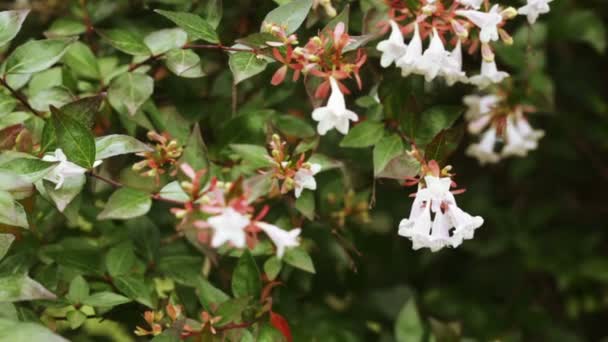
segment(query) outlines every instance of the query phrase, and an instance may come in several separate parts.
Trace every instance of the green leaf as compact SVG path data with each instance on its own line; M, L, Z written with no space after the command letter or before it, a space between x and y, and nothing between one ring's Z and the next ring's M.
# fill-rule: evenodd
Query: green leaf
M427 146L425 150L425 156L426 160L436 160L441 165L443 165L451 153L455 151L464 135L465 130L463 125L459 125L459 126L443 130L438 134L435 137Z
M177 49L181 49L186 43L188 38L187 33L183 30L179 28L174 28L172 29L164 29L156 31L149 34L144 38L144 42L152 53L154 55L160 55L170 50Z
M186 162L195 170L209 169L209 163L207 149L203 140L200 129L198 123L193 126L192 132L184 149L183 154L179 161L181 163Z
M166 55L165 63L168 69L178 76L186 78L197 78L205 76L205 73L202 68L200 57L196 53L191 50L185 49L177 49L169 51Z
M8 43L17 35L21 28L23 23L30 11L31 10L16 10L14 11L4 11L0 12L0 46L4 46Z
M257 337L255 341L258 342L285 342L287 341L284 335L276 328L272 325L268 323L260 324L260 328L259 328Z
M176 201L186 202L186 201L190 200L190 197L183 189L178 181L172 181L166 185L160 190L159 195L162 198L168 199Z
M315 203L314 192L306 190L301 193L300 197L296 199L295 208L301 213L309 220L313 221L315 216Z
M273 256L266 260L266 261L263 266L264 272L269 280L272 281L276 279L280 272L282 267L282 262L278 257L274 256Z
M115 247L111 248L106 255L105 262L108 273L113 277L120 275L125 275L131 273L133 267L136 261L136 257L133 251L133 245L129 242L124 242Z
M305 20L312 6L312 0L296 0L280 6L276 8L267 14L262 23L270 23L286 27L286 34L290 34L296 31Z
M246 144L230 144L231 149L235 151L243 160L248 162L252 167L257 168L262 168L271 166L273 163L270 158L268 152L265 147L256 145Z
M113 79L108 90L108 99L112 107L118 112L122 114L128 114L133 116L138 112L140 108L150 97L153 93L154 89L154 80L149 75L138 73L129 72L123 74L118 77Z
M204 19L197 15L184 12L177 12L161 10L155 10L155 12L167 18L186 31L191 36L195 39L199 39L214 43L219 43L219 38L212 25L211 25Z
M34 323L24 322L18 322L0 318L0 342L23 342L30 341L59 342L69 342L68 340L56 334L42 325Z
M235 298L224 302L220 305L215 313L215 317L219 317L223 318L215 325L220 327L230 323L234 323L242 321L242 315L249 305L251 299L250 295L245 297Z
M80 193L86 181L85 175L79 175L71 176L65 178L63 185L60 189L55 189L55 184L48 182L44 182L44 187L47 194L55 204L57 208L60 212L64 212L66 208Z
M0 93L0 116L3 116L7 114L11 113L18 103L17 100L10 96L3 93Z
M94 121L95 116L98 112L103 100L103 96L91 96L87 97L84 97L72 102L65 105L61 107L61 111L66 115L75 120L80 122L88 128L92 128Z
M89 47L84 43L77 41L72 44L64 55L62 59L65 64L72 69L73 72L82 77L93 80L99 80L101 76L100 70L95 56Z
M307 122L297 117L290 115L278 115L273 120L274 125L283 133L288 136L292 136L300 138L306 138L314 136L316 133L315 129Z
M24 228L28 228L29 226L27 219L27 216L23 207L20 203L15 201L9 193L5 191L0 191L0 223Z
M156 264L158 261L160 245L160 232L158 227L148 217L142 217L127 221L126 225L129 229L129 235L136 248L136 252L143 257L144 257L146 262Z
M233 295L237 298L249 296L256 298L258 297L261 291L261 281L259 271L254 259L248 249L246 249L241 256L233 273L232 282L232 289Z
M81 275L74 277L70 283L69 291L66 297L72 304L81 304L88 296L89 298L90 290L89 286L87 282Z
M382 139L384 132L384 126L382 123L370 121L365 121L353 127L340 143L340 147L344 147L359 148L371 146L375 144Z
M207 280L201 277L200 276L196 285L196 289L197 295L201 304L206 310L210 310L214 307L223 303L230 299L228 295L221 290L217 288L213 285Z
M82 20L78 20L71 18L65 18L61 17L54 20L49 29L45 32L45 36L50 37L48 38L63 37L76 36L82 33L86 32L86 27Z
M605 25L600 14L592 10L578 10L567 13L569 14L559 18L559 24L551 25L555 31L553 36L560 40L567 39L575 40L589 43L598 53L603 54L607 46Z
M402 181L407 177L411 177L415 176L419 173L420 169L420 163L412 156L405 152L392 159L379 174L376 175L376 178L385 178L396 179Z
M450 127L463 112L463 108L459 106L434 106L423 112L420 116L420 122L416 131L415 141L418 147L423 147L432 141L439 132Z
M11 245L15 239L15 236L11 234L0 234L0 260L2 260L7 253Z
M404 152L404 148L403 143L400 137L396 134L392 134L381 139L376 145L373 152L374 175L379 175L385 168L392 159Z
M72 311L67 312L66 317L71 329L76 329L79 327L86 321L87 317L85 314L78 310L72 310Z
M223 0L207 0L204 12L205 14L206 20L215 30L218 27L223 15Z
M67 115L61 110L51 107L52 116L51 121L54 127L57 138L57 146L62 149L69 160L85 168L90 169L95 161L95 142L92 134L87 127L80 122Z
M132 301L128 298L112 292L98 292L84 299L82 303L86 305L97 307L112 307L130 302Z
M143 276L135 275L122 275L113 278L113 283L118 290L125 295L130 298L150 308L154 308L154 305L151 294L151 289L146 285L145 280Z
M312 273L316 273L314 265L312 260L308 252L301 247L297 247L295 248L291 248L287 249L283 257L283 261L288 264L292 266L307 272Z
M60 60L74 41L73 39L47 39L45 40L34 40L26 42L15 49L7 59L5 73L8 74L29 74L39 72L49 68Z
M21 175L21 177L29 182L33 183L43 178L51 169L55 167L58 163L54 162L49 162L34 158L16 158L9 161L1 165L0 166L0 170L5 170L13 172Z
M113 134L101 137L100 137L95 140L96 152L96 157L98 160L102 160L119 155L126 154L148 151L149 152L154 150L146 144L128 135Z
M102 212L98 216L98 220L117 219L129 219L144 215L151 209L152 201L149 194L141 191L124 187L126 188L120 188L111 195Z
M397 316L395 327L395 337L397 342L411 342L422 341L424 334L424 329L421 320L417 311L415 301L412 299L407 301Z
M73 97L69 90L65 87L61 86L55 86L50 88L41 90L31 97L29 101L31 106L35 109L42 112L47 112L50 110L50 106L57 107L61 107L70 102L73 101Z
M331 20L324 28L323 31L332 30L333 32L333 30L337 24L341 22L344 23L347 33L348 31L349 24L350 4L347 4L339 14L333 18Z
M236 52L230 54L229 59L229 66L234 76L234 82L237 84L264 71L268 63L268 61L262 57L260 57L253 53L245 52Z
M150 55L151 52L140 36L133 32L121 29L110 29L108 30L97 30L98 34L111 45L115 48L125 53L136 56L143 55Z
M25 301L45 299L56 299L55 295L49 291L36 281L32 279L26 274L14 274L0 277L0 302L10 302Z

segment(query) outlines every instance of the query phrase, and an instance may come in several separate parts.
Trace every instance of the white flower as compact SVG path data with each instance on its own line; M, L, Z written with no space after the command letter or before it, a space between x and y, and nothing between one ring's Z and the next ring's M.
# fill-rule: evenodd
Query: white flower
M495 152L494 150L496 142L496 127L490 127L483 135L481 141L475 144L471 144L467 149L466 154L478 159L481 165L488 163L497 163L500 159L500 155Z
M399 26L397 23L391 20L390 23L391 29L391 33L388 39L379 42L377 46L377 50L381 51L382 55L380 63L382 67L386 68L405 54L407 47L404 42L404 39Z
M422 41L420 36L418 24L416 22L414 33L412 38L410 42L404 55L396 61L397 67L401 68L402 76L407 76L415 70L419 60L422 56Z
M66 156L62 150L59 148L55 150L54 154L50 154L43 156L42 160L49 162L59 162L59 164L52 169L44 178L44 179L56 184L55 190L59 190L63 185L66 179L81 175L87 172L87 169L68 161ZM94 167L98 166L103 161L96 161L93 166Z
M411 211L409 218L403 219L399 226L399 235L410 238L413 243L413 249L430 248L434 252L448 246L453 247L459 246L464 239L473 239L474 231L483 224L483 218L478 216L473 217L457 207L454 197L449 190L452 180L448 177L440 178L432 176L425 176L426 187L418 190ZM434 212L434 219L430 216Z
M499 39L498 26L504 19L500 13L500 9L499 5L494 5L489 12L483 12L475 10L459 10L455 11L456 14L465 17L478 27L480 28L479 38L482 43L487 43L491 41L496 41Z
M299 244L298 237L301 232L301 228L296 228L289 231L280 228L274 225L263 222L257 222L256 225L265 232L275 245L277 249L277 254L278 258L282 258L284 254L286 248L291 247L297 247Z
M458 82L467 82L468 80L464 71L462 71L462 54L461 43L460 39L459 39L454 49L448 55L445 59L440 73L446 80L447 84L450 86Z
M300 167L294 176L294 189L296 198L299 198L301 194L304 189L316 190L317 185L314 176L316 174L322 169L320 164L313 163L306 167Z
M317 108L313 111L312 116L313 119L318 122L317 130L320 135L325 135L330 129L335 128L342 134L347 134L349 129L349 120L357 122L359 118L355 112L346 109L344 96L340 90L336 80L330 76L331 94L326 106Z
M447 58L449 53L445 49L443 43L434 27L433 30L433 36L428 47L416 64L416 68L415 72L424 75L427 82L431 81L437 76L444 65L444 62Z
M475 119L488 114L494 109L500 100L500 97L495 95L487 95L483 96L473 95L468 95L463 98L463 102L468 108L465 114L465 119L470 120Z
M225 243L230 241L236 248L241 248L245 247L246 238L245 229L250 223L250 219L246 216L238 212L230 207L229 207L222 210L221 214L211 217L207 221L214 231L214 233L211 244L215 248L219 247Z
M527 0L527 4L524 6L518 9L518 13L522 15L526 15L527 19L530 24L534 24L540 14L545 14L549 12L550 8L549 3L553 0Z
M510 75L505 72L496 70L498 69L494 60L490 61L482 60L481 71L480 75L473 76L469 78L470 83L476 85L481 89L485 88L494 83L499 83Z
M533 130L527 121L519 111L513 115L507 116L506 133L506 143L502 151L502 156L527 156L528 151L536 149L538 145L538 141L545 133L541 130Z
M484 0L458 0L459 3L463 5L477 10L478 9L480 8L483 1Z

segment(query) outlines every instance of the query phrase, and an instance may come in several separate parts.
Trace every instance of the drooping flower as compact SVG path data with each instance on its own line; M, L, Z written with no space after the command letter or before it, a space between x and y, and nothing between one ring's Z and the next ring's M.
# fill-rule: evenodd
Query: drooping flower
M459 3L465 6L478 10L483 2L483 0L458 0Z
M488 163L497 163L500 159L500 155L494 151L496 143L496 136L497 132L495 127L490 127L483 135L479 143L472 144L467 148L466 153L468 155L474 157L479 161L481 165Z
M382 52L381 60L380 62L381 66L385 68L389 66L394 62L395 62L402 56L406 53L407 47L404 42L404 39L400 28L398 24L392 20L390 22L391 29L391 33L388 39L379 42L376 49Z
M87 172L87 169L69 161L61 148L55 150L54 154L46 154L41 160L49 162L59 162L44 178L44 179L56 184L55 190L59 190L63 185L66 179L77 176L82 175ZM101 164L102 161L96 161L92 167L96 167Z
M210 217L207 221L209 225L214 231L213 237L211 243L212 247L217 248L227 242L231 242L235 247L240 248L245 247L246 239L245 229L250 223L250 219L246 216L238 212L231 207L223 208L219 215Z
M280 258L284 255L285 249L291 247L297 247L299 244L298 238L301 232L301 228L296 228L288 231L280 228L274 225L264 222L255 222L256 226L260 228L271 239L275 245L277 250L277 257Z
M331 89L331 94L326 106L317 108L313 111L312 116L313 119L318 122L317 130L320 135L325 135L330 130L334 128L343 134L347 134L349 129L349 121L358 121L358 117L356 113L347 109L345 103L344 95L342 93L336 80L332 77L329 78Z
M503 17L500 12L501 10L499 5L494 5L489 12L483 12L475 10L459 10L455 11L456 14L465 17L478 27L480 28L479 38L482 43L487 43L491 41L497 41L499 38L498 29L498 25L503 21Z
M549 3L554 0L527 0L527 4L523 6L518 9L518 13L521 15L526 15L527 19L530 24L534 24L538 18L539 15L549 13L550 9Z
M440 73L445 79L449 87L457 82L468 82L468 78L467 78L465 73L462 69L462 54L461 43L459 39L455 47L444 60L444 62Z
M493 95L477 96L479 95L468 95L463 98L463 102L468 108L465 114L466 120L473 120L486 115L490 113L498 103L500 101L500 97Z
M469 78L469 82L477 86L481 89L488 87L489 85L502 82L509 74L503 71L499 71L494 60L490 61L483 59L481 67L481 74L473 76Z
M317 185L314 176L316 174L322 169L320 164L313 163L307 165L305 164L301 167L297 171L294 176L294 190L296 198L299 198L301 194L304 189L316 190Z
M533 130L526 119L524 118L522 113L517 112L507 117L506 130L506 143L502 151L502 156L526 156L529 151L537 148L539 139L544 135L544 131L540 130Z
M432 81L437 76L444 66L445 61L447 58L449 53L445 49L444 45L435 28L433 28L433 36L429 45L429 46L418 61L416 65L416 73L419 73L425 76L425 80L428 82Z
M413 249L430 248L434 252L446 247L457 247L466 239L473 239L474 231L483 224L483 219L479 216L472 216L458 208L454 196L449 190L452 182L449 177L437 177L429 175L424 177L425 187L420 187L417 193L408 218L402 220L399 226L399 235L412 239Z
M412 73L416 68L419 61L422 56L423 47L422 46L422 40L420 35L419 28L417 23L415 23L415 28L413 36L408 46L404 55L396 61L397 67L401 68L402 76L405 77Z

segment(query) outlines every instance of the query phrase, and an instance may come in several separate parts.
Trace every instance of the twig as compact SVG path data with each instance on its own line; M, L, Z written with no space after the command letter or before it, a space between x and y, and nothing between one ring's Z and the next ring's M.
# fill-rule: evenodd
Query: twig
M16 90L11 87L7 82L5 78L0 78L0 84L6 88L11 93L13 97L20 101L25 107L35 115L41 117L42 117L41 113L40 113L32 107L25 96L24 96Z
M117 181L113 180L92 172L88 173L94 178L102 181L106 183L111 185L116 188L120 188L125 187L123 184ZM176 205L183 206L187 203L185 202L170 199L168 198L161 197L159 193L155 193L150 195L151 199L152 199L172 204Z

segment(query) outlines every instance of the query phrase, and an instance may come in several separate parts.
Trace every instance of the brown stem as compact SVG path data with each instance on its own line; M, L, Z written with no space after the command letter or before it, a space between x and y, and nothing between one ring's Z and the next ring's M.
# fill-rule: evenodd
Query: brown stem
M7 82L5 78L0 78L0 84L6 88L11 93L13 97L20 101L25 107L35 115L41 117L42 117L42 114L40 113L31 106L26 97L10 86Z
M117 181L113 180L92 172L89 172L90 176L94 178L104 182L111 185L116 188L120 188L125 187L124 184L121 183ZM159 196L161 195L157 193L149 195L152 199L172 204L176 205L183 206L187 203L185 202L179 201L166 198Z

